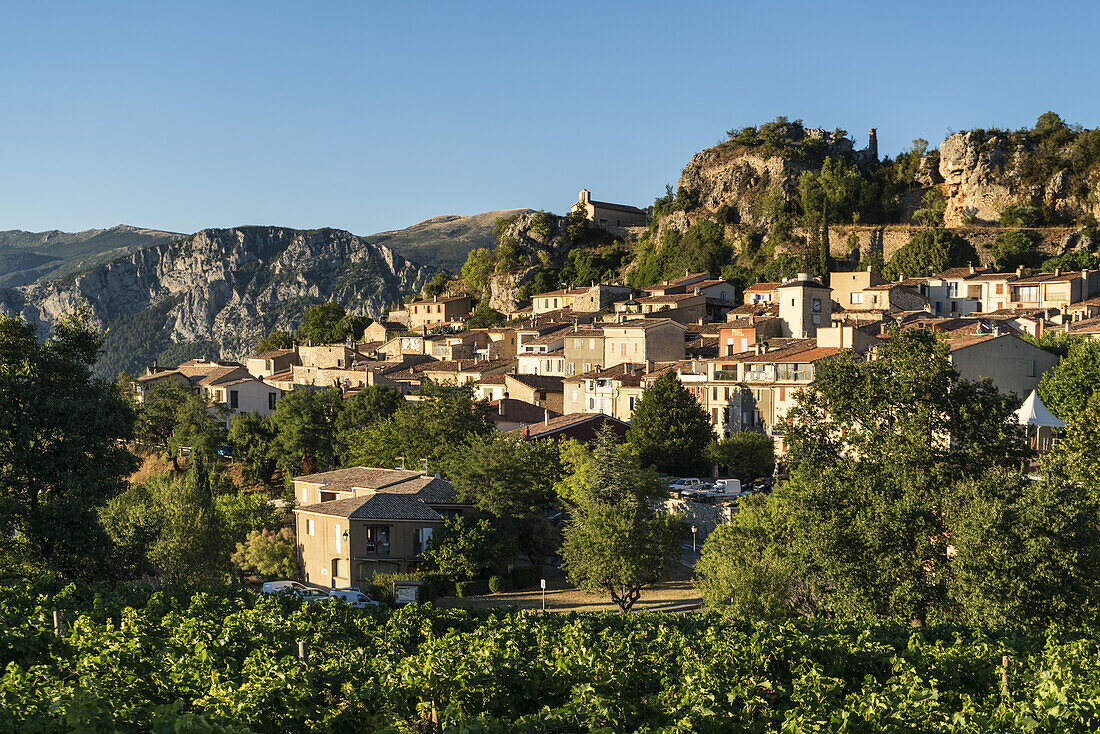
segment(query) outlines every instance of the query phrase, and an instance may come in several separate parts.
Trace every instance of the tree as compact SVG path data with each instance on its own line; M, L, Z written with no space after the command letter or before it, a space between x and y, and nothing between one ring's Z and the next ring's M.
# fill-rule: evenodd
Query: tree
M503 325L507 321L507 317L502 313L488 306L487 300L483 300L475 310L470 315L467 321L467 328L474 329L490 328Z
M168 450L176 463L180 447L189 447L191 455L200 455L211 460L215 455L218 448L226 442L226 431L224 423L229 410L223 405L208 406L204 400L194 393L187 391L177 409L174 428L168 442ZM175 468L179 470L178 463Z
M606 591L624 614L639 600L642 588L662 580L681 556L680 541L684 534L682 519L679 515L657 515L653 506L666 492L651 469L642 468L631 446L619 444L613 431L605 425L598 433L585 467L586 482L579 485L570 506L572 517L564 532L564 540L561 553L570 581L583 590Z
M696 398L684 388L674 370L670 369L660 375L643 393L635 408L627 438L636 451L642 464L655 466L658 471L676 475L698 473L707 468L706 448L715 437L708 417Z
M235 566L243 572L253 572L266 579L293 579L298 577L299 571L296 542L293 532L288 528L283 528L277 531L263 530L250 532L244 542L238 543L231 559Z
M136 430L137 437L140 441L157 446L166 446L176 427L177 417L181 408L186 403L191 391L178 382L169 380L152 387L148 390L144 401L139 408Z
M918 222L926 226L938 228L942 226L946 207L946 200L942 193L936 188L930 188L925 193L922 199L923 207L913 212L913 218Z
M938 228L921 231L913 235L909 242L895 253L886 268L885 276L890 279L896 279L900 277L920 277L940 272L951 267L959 267L979 263L979 257L971 244L965 238L948 230Z
M371 385L359 390L344 401L336 419L336 440L339 456L346 459L350 440L353 434L391 416L406 402L404 396L395 389L379 385Z
M273 483L277 464L273 447L276 433L272 421L268 418L262 418L257 414L249 412L236 415L230 421L228 440L233 450L233 457L242 464L245 474L252 480L270 487Z
M747 431L742 431L722 438L708 446L708 455L711 463L720 467L725 467L729 475L744 481L769 476L773 473L775 462L775 447L773 438L764 434Z
M995 239L991 251L995 267L1001 270L1013 269L1017 266L1033 267L1042 257L1041 253L1036 249L1035 244L1026 233L1019 230L1011 230L1000 235Z
M907 615L918 625L946 599L947 533L948 489L961 479L974 478L997 466L1016 467L1030 454L1013 414L1014 401L996 391L987 380L976 384L961 379L949 362L946 344L926 330L894 330L873 361L845 353L820 365L816 383L799 394L795 407L788 413L787 438L792 469L789 484L776 494L790 525L789 548L808 585L827 590L823 599L830 609L848 614L883 617Z
M422 292L424 298L430 299L441 295L446 292L450 277L446 272L440 272L435 274L425 286Z
M553 506L553 486L560 474L560 465L556 443L549 441L527 442L511 435L493 434L488 436L474 435L447 457L445 474L456 488L462 501L474 504L491 522L509 563L522 553L534 564L541 564L556 548L555 535L545 512Z
M1100 390L1090 396L1084 410L1079 414L1072 416L1068 422L1062 439L1047 456L1043 462L1044 473L1048 476L1072 483L1085 489L1091 504L1100 509Z
M501 569L502 558L491 523L488 519L472 520L456 515L446 521L443 529L432 539L428 548L421 556L421 563L425 567L447 575L457 581L484 578Z
M1100 386L1100 342L1081 339L1071 343L1067 354L1054 369L1042 374L1038 389L1038 393L1043 402L1053 413L1066 422L1076 421L1083 414L1090 399Z
M460 276L470 290L477 294L483 293L487 285L489 275L493 272L495 265L492 252L486 248L477 248L470 252L460 271Z
M365 317L347 313L341 305L332 301L313 305L306 309L301 322L295 334L296 339L299 343L310 342L317 344L327 344L343 342L350 338L354 340L361 339L365 328L369 325L371 320Z
M254 352L260 354L276 350L293 349L293 341L289 332L276 330L271 332L260 340L254 347Z
M69 578L103 578L112 570L104 565L111 546L96 518L100 507L125 487L124 480L138 465L125 443L134 436L135 411L115 385L92 377L91 370L103 341L88 325L88 308L82 307L70 318L58 322L50 339L40 343L33 326L17 318L0 315L0 538L0 554L17 563L27 562Z
M949 587L951 598L957 603L962 617L967 623L1045 626L1051 623L1077 624L1094 613L1100 587L1097 570L1100 566L1100 532L1096 524L1096 509L1078 484L1050 477L1034 483L1018 472L992 471L961 486L949 519L950 539L957 552L951 564L952 581Z
M426 458L432 467L442 467L449 451L474 436L488 436L494 429L492 423L487 420L484 405L475 403L470 387L427 382L420 389L420 400L407 402L388 419L377 421L368 427L348 432L346 462L370 466L389 467L397 466L403 457L406 466L416 466Z
M279 401L271 419L275 434L273 449L276 461L286 474L297 475L311 474L333 466L337 457L335 426L342 407L342 396L338 388L332 387L324 390L301 389L290 392Z
M181 479L173 480L163 478L155 484L152 498L155 506L159 506L158 531L148 551L150 561L165 575L174 580L207 581L221 578L228 570L225 561L223 527L215 507L215 496L219 490L219 477L212 471L202 455L197 455L189 470Z
M755 620L784 617L797 613L813 616L821 612L821 606L815 589L803 579L803 569L798 568L786 544L788 526L778 503L761 496L742 499L731 523L718 525L707 539L695 568L695 584L708 607L727 607L736 617Z

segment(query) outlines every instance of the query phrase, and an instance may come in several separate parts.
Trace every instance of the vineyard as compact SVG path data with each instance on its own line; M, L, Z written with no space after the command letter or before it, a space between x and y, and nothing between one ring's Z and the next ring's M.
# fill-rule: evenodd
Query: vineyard
M935 627L915 631L905 626L813 621L754 626L712 615L541 615L502 611L442 610L428 606L358 611L331 602L308 604L231 589L146 589L0 584L0 733L79 732L590 732L1001 732L1010 731L1089 732L1100 729L1100 635L1093 631L1053 631L1029 636Z

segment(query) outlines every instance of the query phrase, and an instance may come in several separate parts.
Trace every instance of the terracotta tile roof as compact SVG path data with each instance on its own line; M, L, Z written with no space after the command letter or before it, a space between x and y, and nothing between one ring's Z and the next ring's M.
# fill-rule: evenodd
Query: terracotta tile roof
M535 423L525 427L514 429L508 433L513 434L518 433L533 439L559 432L593 421L610 421L618 423L623 426L627 426L628 424L613 417L600 413L570 413L553 418L548 422Z
M508 374L505 378L513 380L530 388L544 391L555 392L559 392L563 391L563 377L554 376L520 374Z
M662 325L673 324L686 330L686 327L671 319L665 318L650 318L645 318L626 321L622 323L615 323L609 322L604 325L605 330L626 328L645 329L651 328Z
M366 489L378 489L409 480L422 474L416 471L358 466L314 474L295 477L293 481L320 485L323 481L329 491L350 491L354 487Z
M523 346L534 345L548 345L565 338L572 331L571 327L564 327L555 331L543 334L524 342Z
M407 304L405 308L416 305L443 304L465 299L469 299L470 297L466 295L460 295L433 299L429 299L414 301Z
M704 276L708 279L714 277L708 272L698 272L696 273L690 273L667 281L667 285L676 285L687 284L694 285L694 283L689 281L699 280L698 279Z
M933 278L944 279L968 279L973 276L980 275L992 272L989 268L972 268L968 266L966 267L960 267L950 268L943 271L932 276Z
M761 282L748 287L744 291L744 293L761 292L767 292L772 291L779 287L781 283L771 282Z
M506 375L505 373L496 373L496 374L485 376L478 380L478 385L501 385L505 383Z
M702 297L693 293L684 293L682 294L652 295L635 299L639 303L652 303L677 302L689 299Z

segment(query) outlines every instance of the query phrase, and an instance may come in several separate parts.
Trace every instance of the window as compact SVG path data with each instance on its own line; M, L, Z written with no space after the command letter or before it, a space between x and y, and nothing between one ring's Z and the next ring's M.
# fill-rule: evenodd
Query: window
M995 293L998 294L1003 294L1004 292L1004 284L1002 283L997 283L995 287Z
M335 492L320 491L319 496L319 501L323 503L324 502L334 501L337 497Z
M342 552L342 545L341 528L339 524L335 524L334 528L335 540L335 547L337 553Z
M958 282L947 282L947 294L949 298L954 298L958 296Z
M588 406L589 410L593 410L595 407L594 398L590 397L589 396L588 402Z
M859 292L860 293L852 292L850 298L850 304L863 304L863 293Z
M935 304L935 312L939 313L942 309L940 301L936 301Z
M634 396L628 396L628 407L631 414L635 408L637 398Z
M639 345L636 341L634 344L634 353L637 354L639 350Z
M596 342L595 338L590 338L589 343L589 349L595 349L596 345L595 342Z
M237 390L229 390L230 404L230 409L239 409L239 394Z
M575 349L579 349L583 348L583 339L574 339L574 347Z
M951 301L951 312L953 313L957 311L957 302L955 301Z
M306 522L307 530L307 535L311 536L315 536L315 524L313 519L307 518Z
M390 526L365 526L365 552L369 554L385 555L389 555L390 551Z
M268 392L268 410L275 410L276 408L277 394L274 392Z
M1028 360L1028 369L1027 373L1028 377L1036 377L1036 360Z

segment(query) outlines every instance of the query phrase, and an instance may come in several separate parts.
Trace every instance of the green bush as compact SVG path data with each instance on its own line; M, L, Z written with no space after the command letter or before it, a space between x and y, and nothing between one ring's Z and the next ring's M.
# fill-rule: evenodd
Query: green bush
M477 579L469 581L462 581L455 583L457 597L465 597L483 595L488 594L490 590L489 585L489 581L484 579Z
M523 589L537 586L542 576L542 566L516 566L511 571L511 578L513 589Z
M498 575L491 576L488 581L488 586L490 593L496 594L502 592L504 585L504 579Z

